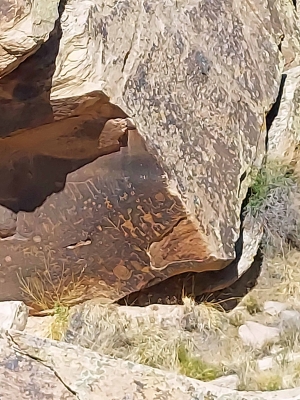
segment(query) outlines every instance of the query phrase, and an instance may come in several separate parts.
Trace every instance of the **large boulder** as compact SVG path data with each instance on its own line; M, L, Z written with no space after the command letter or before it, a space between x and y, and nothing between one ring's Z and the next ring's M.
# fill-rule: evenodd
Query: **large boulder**
M198 278L198 293L227 286L244 273L255 258L261 231L254 237L241 229L241 208L248 189L252 166L260 166L264 155L267 130L266 115L278 96L283 68L297 62L299 43L292 35L299 35L297 14L291 2L278 0L271 5L266 1L250 0L246 3L210 1L164 2L90 1L69 0L60 10L60 17L48 41L32 56L0 81L1 149L0 173L4 178L0 190L0 203L16 213L14 232L0 241L0 299L22 298L21 285L27 294L41 285L46 293L71 282L77 282L75 299L103 296L114 300L166 279L183 274L205 272L205 276ZM130 116L137 128L116 136L111 119L123 119ZM182 294L183 282L178 293ZM111 134L112 140L105 139Z
M299 388L269 392L241 392L172 373L122 360L110 358L81 347L39 338L21 333L12 331L1 335L0 340L0 395L2 400L9 400L14 397L23 400L30 398L53 399L77 399L92 400L97 399L108 400L137 399L151 400L155 399L176 400L206 399L223 400L269 400L273 399L284 400L295 400L299 398Z

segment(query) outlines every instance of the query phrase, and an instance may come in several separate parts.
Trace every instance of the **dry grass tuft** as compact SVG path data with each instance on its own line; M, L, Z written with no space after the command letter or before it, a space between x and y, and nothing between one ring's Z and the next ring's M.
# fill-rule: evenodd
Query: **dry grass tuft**
M196 304L194 300L190 298L186 297L183 298L184 310L184 315L185 329L191 331L197 330L203 332L201 333L208 332L217 331L222 329L223 325L227 319L220 305L213 303L208 303L204 302L200 304Z
M288 304L293 308L300 309L300 252L294 249L289 251L285 251L280 255L271 258L265 257L262 274L256 287L251 293L251 295L260 305L269 300L280 301Z
M142 318L132 318L124 314L118 312L118 308L114 306L105 306L97 304L91 308L85 305L81 307L71 315L70 324L68 330L65 335L64 340L91 349L100 353L163 369L177 370L178 362L178 352L183 339L181 334L176 328L171 328L163 329L159 323L149 316Z
M248 371L245 381L239 385L239 389L242 390L265 391L272 391L279 390L283 389L283 379L281 375L278 371L257 371Z
M83 280L83 274L84 270L76 277L73 272L66 272L64 265L60 268L50 265L45 259L45 269L42 271L36 270L34 276L28 277L24 277L22 274L18 274L18 278L25 301L38 311L41 311L45 313L53 313L53 310L62 307L69 307L79 303L83 298L83 294L85 291L85 286ZM52 270L60 270L60 272L54 276Z
M240 304L245 306L246 309L249 314L252 315L256 314L262 311L262 305L259 298L254 295L252 293L248 293L241 302Z

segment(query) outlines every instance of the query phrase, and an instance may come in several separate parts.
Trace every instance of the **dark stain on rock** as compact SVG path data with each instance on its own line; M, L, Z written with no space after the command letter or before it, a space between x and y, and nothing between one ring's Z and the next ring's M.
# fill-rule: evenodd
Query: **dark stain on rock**
M103 39L103 43L105 44L107 43L108 33L107 26L107 22L106 22L102 20L100 20L99 27L99 32L101 35Z
M139 64L138 68L137 69L136 74L134 78L134 80L129 80L127 84L128 87L134 87L136 91L140 92L145 89L146 89L147 85L147 78L146 80L147 75L145 67L145 64Z
M9 369L9 370L17 372L19 369L19 360L17 356L13 357L15 358L11 358L7 360L4 360L1 364L5 366L5 368Z
M153 9L150 3L146 0L143 2L143 6L146 13L154 12L153 11Z
M121 2L116 2L116 4L112 7L112 11L110 15L113 17L117 17L121 19L119 20L124 20L126 17L129 11L131 12L130 8L130 4L129 0L124 0Z
M50 92L52 84L52 78L55 71L56 59L62 34L60 23L60 19L58 19L52 32L50 33L49 38L36 52L19 65L19 67L4 77L0 80L0 91L9 94L11 98L7 101L6 96L0 96L0 112L1 118L0 133L0 137L5 137L15 130L42 125L53 121L53 114L50 102ZM60 16L63 11L65 2L61 0L59 10Z

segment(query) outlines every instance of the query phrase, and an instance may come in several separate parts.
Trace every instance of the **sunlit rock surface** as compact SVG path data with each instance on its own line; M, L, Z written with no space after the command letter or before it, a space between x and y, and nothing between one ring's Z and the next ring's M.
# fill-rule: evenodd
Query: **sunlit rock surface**
M53 30L55 21L58 17L58 0L41 1L32 0L28 1L22 0L12 1L14 0L2 0L0 7L0 77L1 77L13 70L23 61L37 50L48 38L51 31Z
M100 398L104 400L119 399L156 400L190 400L196 398L202 399L211 398L217 400L274 400L291 400L298 399L299 393L299 388L268 392L240 392L172 373L122 360L110 358L81 347L40 338L16 332L11 331L1 335L0 344L0 368L1 376L0 395L3 400L9 400L13 397L23 400L36 397L43 399L84 399L95 400Z

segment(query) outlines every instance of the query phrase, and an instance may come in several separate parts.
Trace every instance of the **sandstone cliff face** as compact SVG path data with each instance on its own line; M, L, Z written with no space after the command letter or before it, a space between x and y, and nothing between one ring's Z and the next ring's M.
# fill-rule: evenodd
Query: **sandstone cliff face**
M156 3L144 1L87 1L71 0L60 6L59 17L48 41L32 56L0 80L1 150L0 172L4 179L0 194L1 204L18 214L13 234L0 241L1 268L0 298L21 297L17 275L19 268L26 279L35 279L37 270L40 274L46 262L54 281L61 274L83 276L84 298L103 295L115 300L127 294L184 272L207 272L211 290L225 286L236 279L253 262L259 239L251 246L253 236L246 232L241 237L240 222L241 207L248 189L251 167L260 165L265 152L266 130L265 117L278 95L283 69L297 64L299 56L298 15L291 1L274 2L250 0L245 3L237 1L165 1ZM132 117L137 130L127 132L111 145L109 140L97 148L109 119ZM57 9L51 1L48 22L35 36L46 38ZM15 13L7 14L12 38L17 30L12 27ZM27 54L38 47L29 44L21 54ZM237 242L241 259L229 264L236 256ZM6 69L17 60L13 59L2 66ZM0 230L5 231L7 224L5 220ZM206 290L202 281L201 291Z

